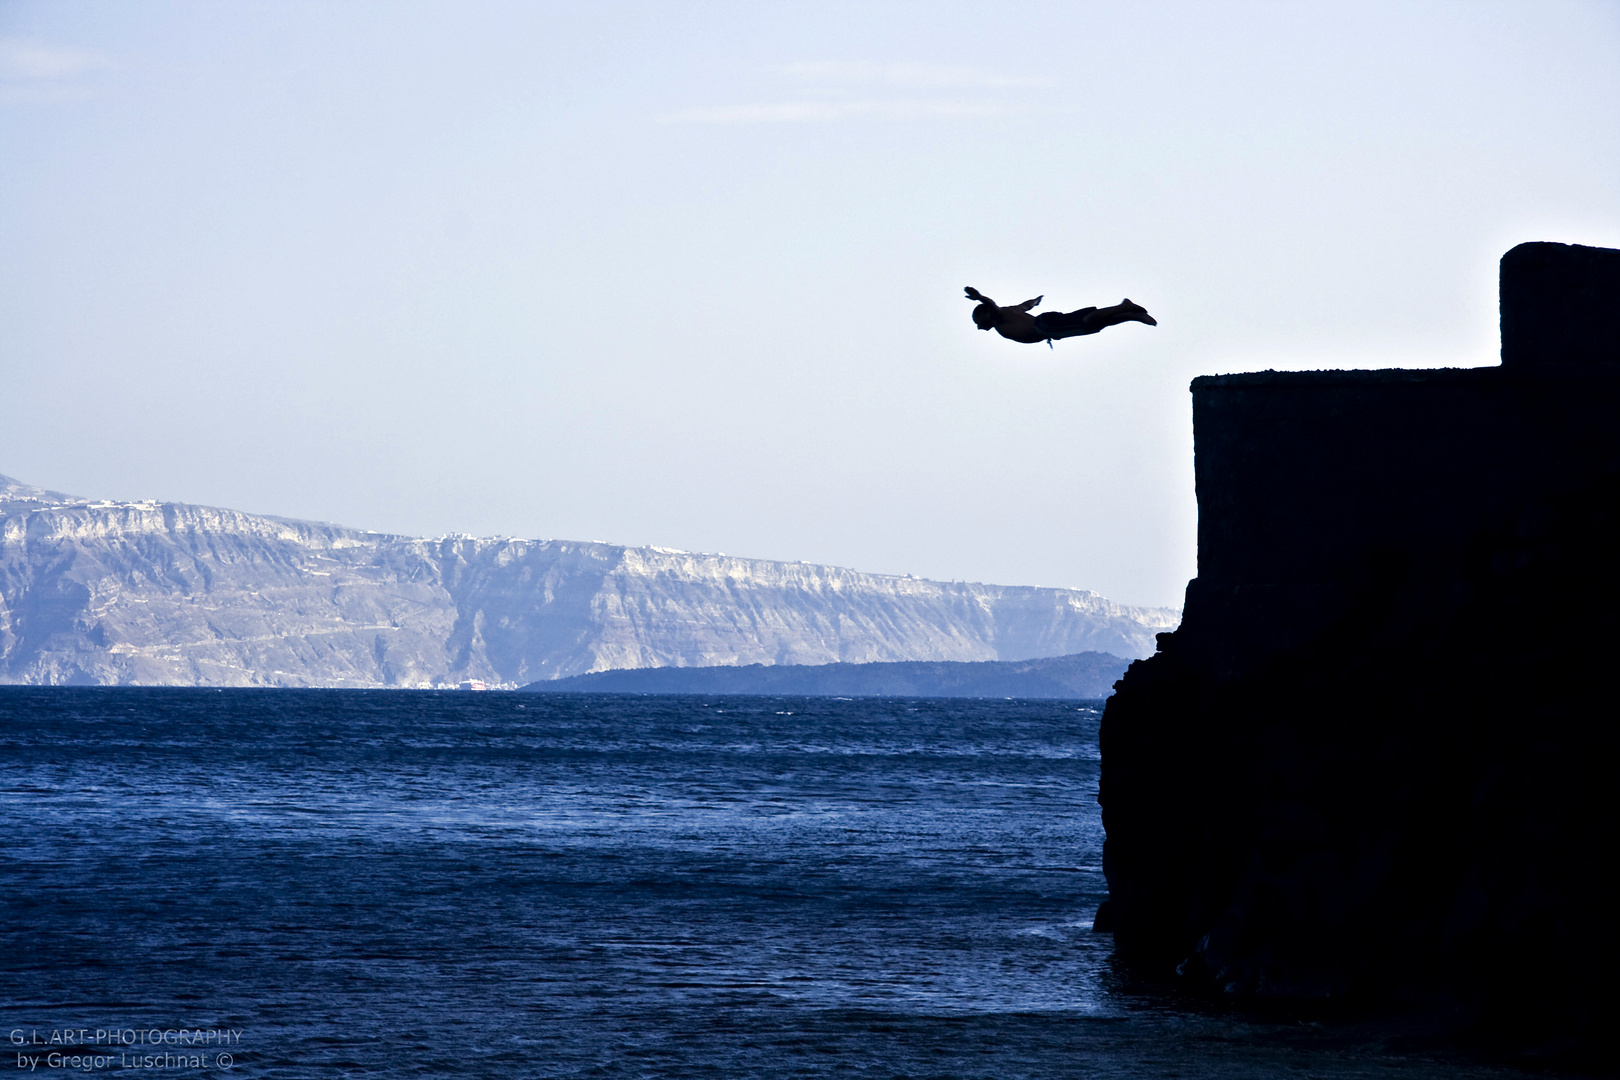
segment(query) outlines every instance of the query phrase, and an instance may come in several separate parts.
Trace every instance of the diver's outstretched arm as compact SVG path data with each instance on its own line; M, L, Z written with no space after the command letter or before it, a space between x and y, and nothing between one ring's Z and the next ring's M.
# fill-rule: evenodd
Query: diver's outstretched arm
M1039 305L1044 298L1043 295L1030 300L1028 300L1016 306L1015 310L1026 312Z
M976 288L969 286L965 288L965 294L967 298L983 303L987 303L993 306L997 306L993 300L979 292Z

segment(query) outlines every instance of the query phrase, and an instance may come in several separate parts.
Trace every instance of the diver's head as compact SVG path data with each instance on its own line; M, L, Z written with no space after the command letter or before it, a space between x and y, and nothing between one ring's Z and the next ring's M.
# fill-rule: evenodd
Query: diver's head
M993 303L985 302L975 307L972 312L972 318L979 330L990 330L996 325L998 308Z

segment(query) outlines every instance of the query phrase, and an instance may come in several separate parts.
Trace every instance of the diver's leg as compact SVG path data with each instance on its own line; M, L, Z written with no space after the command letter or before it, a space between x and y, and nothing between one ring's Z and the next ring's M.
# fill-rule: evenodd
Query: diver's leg
M1095 333L1103 327L1091 325L1090 319L1097 310L1094 306L1066 313L1052 312L1044 312L1036 317L1037 326L1052 339L1058 339Z
M1127 299L1112 307L1092 309L1086 321L1088 328L1085 332L1094 333L1104 328L1128 321L1135 321L1157 326L1156 320L1142 307Z

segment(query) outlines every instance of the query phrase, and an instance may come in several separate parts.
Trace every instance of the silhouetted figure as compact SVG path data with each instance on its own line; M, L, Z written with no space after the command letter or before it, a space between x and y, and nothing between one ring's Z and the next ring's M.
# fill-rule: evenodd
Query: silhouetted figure
M1142 307L1125 298L1119 305L1105 308L1089 307L1066 313L1048 311L1032 316L1030 310L1040 304L1044 297L1037 297L1014 306L1002 307L970 286L965 288L966 297L979 302L972 314L973 321L980 330L995 330L1005 338L1022 343L1036 343L1075 336L1094 334L1107 327L1129 320L1157 326L1156 320Z

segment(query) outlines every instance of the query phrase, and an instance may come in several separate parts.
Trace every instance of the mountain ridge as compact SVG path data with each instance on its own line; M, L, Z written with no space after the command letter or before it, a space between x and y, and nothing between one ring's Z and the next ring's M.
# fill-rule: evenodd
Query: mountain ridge
M940 582L811 564L592 542L466 536L410 537L184 503L77 499L0 477L0 683L311 686L423 686L477 679L509 686L606 669L921 660L1013 660L1090 651L1137 657L1152 652L1153 635L1176 625L1178 611L1122 605L1082 590Z

